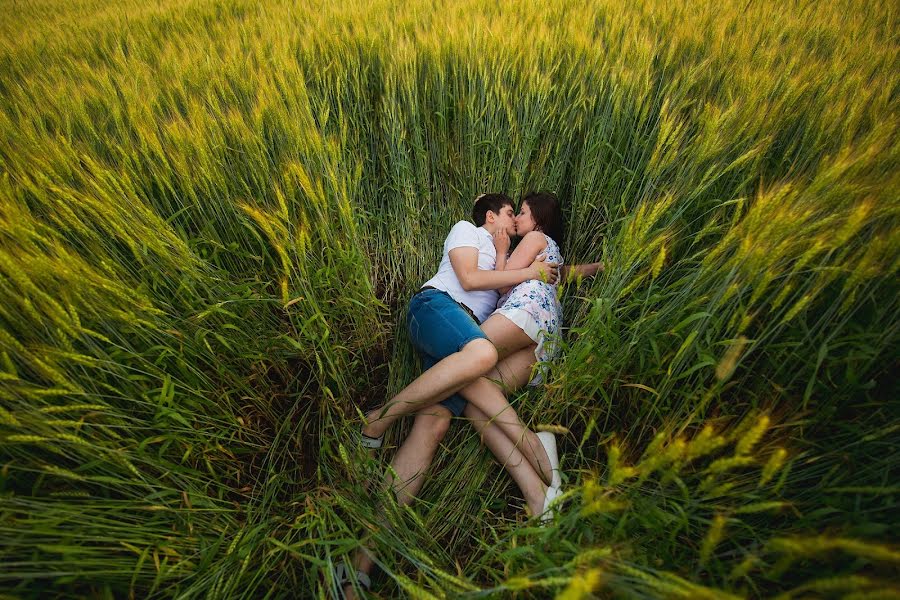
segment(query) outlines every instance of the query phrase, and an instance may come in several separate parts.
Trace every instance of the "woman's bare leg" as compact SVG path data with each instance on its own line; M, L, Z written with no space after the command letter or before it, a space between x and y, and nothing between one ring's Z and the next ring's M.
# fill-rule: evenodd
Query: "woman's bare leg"
M500 361L522 349L536 344L520 327L501 314L493 314L481 324L481 328L497 350Z
M468 403L464 413L481 436L482 441L490 450L518 485L528 505L529 511L534 515L540 514L543 510L547 486L520 450L492 420L473 404Z
M461 390L460 394L469 402L490 418L490 423L498 427L506 436L512 444L516 445L544 482L550 484L552 476L552 469L548 456L536 434L525 426L506 398L504 390L495 380L505 384L508 380L511 388L516 389L527 382L534 360L534 343L529 347L518 351L502 361L495 370Z
M503 412L504 421L511 421L529 433L527 444L542 455L540 460L531 452L535 464L542 465L545 472L550 473L549 459L535 435L523 425L507 402L500 387L490 380L502 380L509 390L519 389L528 382L534 361L534 343L519 327L501 315L493 315L481 325L496 351L491 365L484 369L484 364L477 365L476 369L483 369L472 377L469 381L482 375L495 364L497 368L489 371L486 379L479 379L476 383L483 381L502 397L505 406L498 405L499 412ZM468 381L446 392L433 392L435 383L449 389L454 376L459 376L464 370L458 362L471 359L463 354L473 343L485 340L473 340L460 351L442 360L421 375L383 407L369 412L370 425L363 432L372 437L379 437L397 417L417 411L413 407L418 398L418 408L432 404L467 386ZM485 443L505 466L519 486L533 515L542 512L547 486L508 434L476 407L470 405L464 414L471 419ZM402 504L411 501L421 484L421 477L407 478L400 476L407 484L398 491L398 501ZM369 574L374 564L368 551L362 549L356 552L351 562L354 568ZM512 437L519 441L525 439L520 429L512 427ZM343 591L350 597L355 597L349 585ZM498 355L505 359L497 364ZM482 389L475 388L476 395ZM496 401L495 392L490 395ZM417 418L415 426L421 419Z

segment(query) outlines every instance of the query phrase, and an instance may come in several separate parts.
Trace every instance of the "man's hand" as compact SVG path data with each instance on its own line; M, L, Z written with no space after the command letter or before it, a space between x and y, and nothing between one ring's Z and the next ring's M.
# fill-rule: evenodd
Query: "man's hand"
M511 242L508 234L505 230L501 230L494 233L492 237L495 248L498 256L507 256Z
M546 252L537 256L535 260L529 268L535 273L533 279L538 279L547 283L553 284L557 281L558 275L558 263L546 261Z

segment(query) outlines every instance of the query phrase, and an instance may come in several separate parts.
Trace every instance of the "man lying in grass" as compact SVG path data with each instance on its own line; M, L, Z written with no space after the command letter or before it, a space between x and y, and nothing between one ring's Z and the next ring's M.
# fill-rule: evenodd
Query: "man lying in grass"
M527 382L536 357L544 353L538 325L524 327L515 300L505 313L493 313L500 295L498 289L512 289L510 300L529 298L539 289L541 298L556 300L557 262L561 261L557 244L535 222L528 203L537 204L547 222L561 223L558 203L553 195L533 195L526 199L518 219L514 219L511 199L502 194L484 194L475 201L472 224L463 220L454 226L445 241L442 261L437 274L410 300L407 317L411 340L421 357L425 372L383 406L368 412L361 436L364 446L380 448L385 430L400 416L417 413L412 429L391 463L397 479L387 476L400 504L410 503L422 486L424 474L448 428L452 417L465 413L477 426L486 444L506 466L524 492L532 514L546 514L550 503L559 493L559 476L552 471L556 463L555 441L550 433L538 435L527 429L509 405L501 388L491 380L504 380L516 388ZM367 587L372 560L362 551L354 559L357 580ZM518 222L528 234L507 263L509 236L515 233ZM345 565L341 565L338 575L339 585L345 585L351 577ZM598 264L577 267L582 274L597 272ZM517 296L518 284L537 282ZM546 252L552 253L553 262L546 262ZM553 324L558 327L558 313Z

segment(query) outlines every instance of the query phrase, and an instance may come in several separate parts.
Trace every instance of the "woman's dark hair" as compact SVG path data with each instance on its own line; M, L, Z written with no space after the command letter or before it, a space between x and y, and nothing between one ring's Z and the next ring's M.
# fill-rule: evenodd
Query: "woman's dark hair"
M535 227L550 237L561 246L563 242L563 219L560 204L556 195L550 192L532 192L522 198L521 203L527 203L529 207L535 222Z
M474 224L478 227L484 226L486 219L486 213L489 211L499 215L502 207L508 205L512 208L514 204L511 198L502 193L489 193L478 196L473 207L472 217Z

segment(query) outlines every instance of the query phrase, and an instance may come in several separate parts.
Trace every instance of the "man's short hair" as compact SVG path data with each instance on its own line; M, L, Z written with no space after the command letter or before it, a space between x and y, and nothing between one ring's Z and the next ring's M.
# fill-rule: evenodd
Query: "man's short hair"
M502 208L507 205L513 207L513 202L510 197L502 193L488 193L483 194L476 198L472 213L472 219L475 225L479 227L483 226L486 221L486 215L488 211L494 212L495 214L499 215Z

